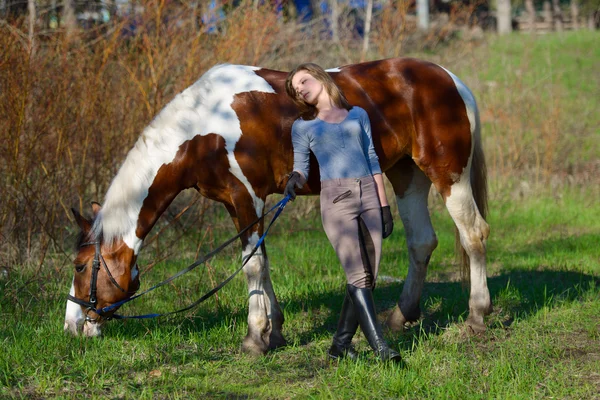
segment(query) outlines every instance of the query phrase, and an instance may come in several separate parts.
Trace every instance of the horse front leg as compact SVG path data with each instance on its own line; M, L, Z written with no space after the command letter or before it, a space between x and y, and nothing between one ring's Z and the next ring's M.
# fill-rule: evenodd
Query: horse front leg
M269 350L282 346L286 344L282 331L284 317L274 292L270 276L268 259L264 242L247 262L243 270L247 279L249 308L248 319L248 332L243 341L242 347L243 351L250 354L259 355L265 354ZM242 255L243 263L249 257L259 240L263 230L263 222L258 227L249 231L248 235L242 237L243 250ZM256 217L254 212L243 213L238 207L237 213L241 229L253 221ZM240 214L245 214L252 217L246 219Z
M274 292L270 276L268 259L263 245L251 258L243 269L248 283L249 308L248 321L248 333L244 339L242 348L247 353L259 355L266 353L269 349L273 349L285 345L286 342L282 334L282 329L284 317ZM244 249L242 254L245 261L260 238L257 233L252 233L248 244Z

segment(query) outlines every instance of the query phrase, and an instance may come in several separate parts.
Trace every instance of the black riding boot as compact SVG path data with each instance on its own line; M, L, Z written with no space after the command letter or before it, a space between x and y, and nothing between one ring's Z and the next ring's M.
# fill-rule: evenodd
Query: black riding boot
M372 292L372 288L359 288L348 283L347 290L354 307L359 324L368 342L378 357L383 361L401 362L401 357L399 353L389 347L383 335L381 327L377 319Z
M328 352L330 358L335 359L348 358L355 361L358 357L358 354L352 345L351 341L357 330L358 326L358 320L357 320L353 305L348 294L346 294L342 306L338 323L337 330L333 338L332 344Z

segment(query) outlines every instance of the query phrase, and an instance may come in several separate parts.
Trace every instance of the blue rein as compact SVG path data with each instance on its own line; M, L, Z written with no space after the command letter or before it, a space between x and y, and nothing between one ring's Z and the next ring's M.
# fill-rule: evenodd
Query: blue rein
M246 256L241 266L225 280L191 304L181 309L165 313L155 313L140 315L128 316L115 314L105 319L144 319L153 318L175 314L186 311L195 307L216 293L240 272L251 258L261 246L271 227L275 221L280 215L290 198L286 196L262 216L242 230L239 234L225 242L216 249L195 261L191 265L165 280L138 294L120 301L98 310L93 307L89 307L89 311L93 311L97 314L101 316L114 310L125 304L138 298L170 282L192 270L209 260L238 238L253 226L264 218L277 208L277 210L264 232L252 250L250 254ZM69 300L74 300L68 295Z

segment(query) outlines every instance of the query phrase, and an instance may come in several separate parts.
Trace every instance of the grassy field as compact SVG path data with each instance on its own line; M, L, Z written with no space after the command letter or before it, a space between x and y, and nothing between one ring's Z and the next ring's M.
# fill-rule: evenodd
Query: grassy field
M65 336L62 331L63 309L69 271L59 272L60 279L44 284L41 293L21 294L12 312L3 311L1 369L2 395L7 397L140 398L506 398L598 398L600 387L600 265L600 206L583 191L565 194L561 199L535 198L514 204L492 204L491 224L493 233L489 248L489 285L495 307L486 334L474 337L466 335L460 324L467 308L467 293L455 277L457 272L452 260L452 227L444 210L432 213L441 243L433 258L423 300L423 319L400 335L387 337L401 351L406 365L402 368L378 364L371 356L365 338L359 334L356 347L366 356L359 362L328 363L326 356L342 298L343 277L336 258L318 224L318 215L311 215L312 226L294 219L296 204L291 204L268 238L273 280L286 317L285 333L290 345L259 359L242 354L239 348L246 329L246 307L245 284L241 276L187 317L144 321L111 322L105 329L105 338L90 340ZM406 255L401 228L385 244L380 283L375 296L383 315L394 304L406 273ZM187 303L211 286L205 269L121 311L129 313L172 309ZM212 264L217 281L235 267L237 256L229 251ZM146 280L155 281L186 265L183 260L156 267ZM22 284L22 278L11 283Z
M289 345L258 359L241 353L240 345L247 328L247 298L244 278L240 275L214 297L189 314L172 318L108 323L101 339L74 338L63 334L65 297L72 277L71 250L49 245L40 264L32 260L0 269L0 398L225 398L229 399L346 398L542 398L599 399L600 395L600 176L599 64L598 34L592 31L566 35L491 37L478 44L451 44L433 54L417 54L449 66L473 88L482 109L484 143L490 169L490 223L492 231L488 246L488 282L495 309L487 321L489 329L479 337L466 334L461 323L466 318L468 291L459 280L453 253L454 237L452 221L438 199L431 200L432 220L440 242L432 258L422 301L423 318L401 334L387 337L404 358L404 366L381 365L374 360L361 333L354 339L364 358L358 362L330 363L326 356L341 304L344 281L341 268L323 232L314 199L301 199L289 205L267 239L274 286L285 315L284 333ZM219 207L206 212L203 229L173 244L167 240L176 235L173 228L142 251L142 289L162 280L233 235L233 227ZM121 309L124 314L169 311L188 304L236 269L241 254L235 245L221 253L207 266ZM385 241L379 283L374 296L383 319L399 297L408 262L402 227L397 217L394 234ZM69 225L56 234L72 239L75 230Z

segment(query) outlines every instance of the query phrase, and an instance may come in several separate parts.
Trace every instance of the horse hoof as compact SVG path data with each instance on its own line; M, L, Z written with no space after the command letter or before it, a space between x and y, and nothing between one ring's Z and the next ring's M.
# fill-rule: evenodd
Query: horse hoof
M473 317L469 316L465 323L468 327L471 332L476 335L484 333L487 329L482 317L481 318Z
M243 341L242 346L242 351L247 354L255 356L260 356L265 355L268 349L268 345L261 340L257 340L250 336L246 336Z
M407 322L406 319L398 306L396 306L393 311L388 317L385 322L385 326L386 326L388 330L394 333L399 333L403 331L405 323Z

